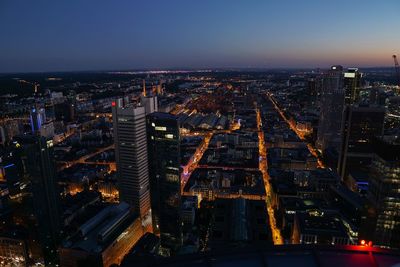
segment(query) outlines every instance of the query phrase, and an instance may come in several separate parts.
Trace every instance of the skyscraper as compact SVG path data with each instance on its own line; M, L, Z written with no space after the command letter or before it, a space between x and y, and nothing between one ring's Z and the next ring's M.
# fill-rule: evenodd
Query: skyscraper
M359 96L359 92L361 81L362 74L358 71L358 68L348 68L348 70L344 73L344 77L345 97L345 103L346 105L350 105L356 102L357 102Z
M113 123L115 146L115 150L119 191L120 200L126 202L132 206L134 210L143 218L150 212L150 193L148 167L147 142L146 133L146 115L144 107L137 107L133 105L124 105L122 98L117 101L112 103Z
M374 156L372 161L370 174L371 178L368 195L374 204L377 210L377 221L375 229L374 242L378 245L400 248L400 164L400 145L399 141L390 143L378 140L374 144Z
M324 154L326 149L332 148L339 152L341 139L340 137L340 133L342 121L342 115L344 103L343 72L342 66L332 66L329 72L323 76L320 105L321 105L318 129L317 142L317 146Z
M158 103L157 96L141 96L140 101L141 107L142 105L145 109L146 114L150 114L158 111Z
M37 224L40 243L43 249L45 261L48 264L53 263L57 256L57 247L60 241L61 219L60 214L59 193L54 162L53 147L53 141L40 136L29 135L15 137L16 151L23 163L24 171L31 183L32 192L33 212L35 216Z
M33 107L30 113L30 121L32 132L32 133L36 133L40 131L40 129L45 122L46 122L46 117L45 110L46 109L42 108L35 107L34 109Z
M349 105L345 107L343 115L344 117L342 124L342 139L338 167L338 172L344 181L350 169L351 170L356 170L363 166L368 165L372 157L371 141L373 137L382 135L383 133L385 109L381 107L371 106Z
M55 114L55 118L58 120L61 120L66 122L70 122L74 120L75 116L75 106L73 102L68 100L69 101L67 101L60 103L54 105Z
M154 232L159 232L161 237L161 246L165 248L170 249L172 253L178 249L182 243L181 197L180 190L180 138L178 122L176 116L166 113L160 113L156 112L147 116L148 138L149 142L148 146L150 162L150 176L153 225Z

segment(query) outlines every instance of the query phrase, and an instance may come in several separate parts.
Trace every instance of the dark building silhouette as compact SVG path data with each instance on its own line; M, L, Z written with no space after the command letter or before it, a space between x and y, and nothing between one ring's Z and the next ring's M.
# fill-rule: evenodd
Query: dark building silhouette
M68 101L65 101L65 102L57 104L54 105L55 115L56 120L61 120L66 122L70 122L74 120L75 118L75 106L72 102Z
M151 195L153 222L153 228L156 233L159 232L161 239L161 246L171 250L171 253L178 250L182 243L181 197L180 190L180 140L179 127L177 119L173 114L155 112L147 116L148 148L149 156Z
M212 210L213 216L212 215L213 220L210 233L209 247L216 250L223 248L232 247L250 243L255 244L261 244L268 245L272 244L272 237L269 225L267 209L264 200L251 200L240 198L236 199L216 199Z
M352 106L346 106L343 114L344 118L342 124L342 133L341 135L342 139L338 165L338 172L341 177L345 181L349 171L358 169L369 164L372 157L371 139L377 136L381 136L383 133L385 109L381 107L350 105Z
M57 248L60 238L61 225L60 216L59 193L54 162L53 147L53 141L39 136L30 135L28 136L19 136L15 138L16 146L16 152L19 156L23 164L24 171L31 184L33 211L36 220L39 238L40 243L43 249L45 263L49 265L54 264L57 256Z

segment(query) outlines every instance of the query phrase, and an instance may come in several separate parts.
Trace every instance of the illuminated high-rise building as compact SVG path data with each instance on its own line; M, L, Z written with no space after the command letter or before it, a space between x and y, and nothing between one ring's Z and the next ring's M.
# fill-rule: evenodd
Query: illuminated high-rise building
M362 74L358 71L358 68L348 68L348 69L344 74L345 100L345 104L348 105L354 104L358 100Z
M146 132L146 116L145 107L139 107L132 105L124 105L123 100L119 99L118 101L112 103L113 125L115 145L115 150L119 191L120 200L126 202L132 206L134 211L138 213L143 218L150 213L150 193L148 167L147 141Z
M375 205L377 213L377 219L374 237L374 244L387 247L400 248L400 143L392 141L391 143L386 141L378 140L374 144L374 156L371 164L370 177L371 177L370 182L368 195L370 199Z
M173 253L177 251L182 243L182 233L180 179L180 142L179 125L176 117L168 113L155 112L147 116L148 144L150 171L151 196L153 221L153 229L156 233L160 233L162 247L168 249Z
M320 113L316 146L325 154L326 149L331 148L339 152L341 139L340 139L342 119L342 113L344 105L343 69L342 66L332 66L329 72L324 75L322 79L322 87L320 101Z
M39 132L42 126L46 121L46 117L45 110L46 109L42 108L35 107L34 109L33 107L30 113L30 123L31 125L32 133L36 133Z

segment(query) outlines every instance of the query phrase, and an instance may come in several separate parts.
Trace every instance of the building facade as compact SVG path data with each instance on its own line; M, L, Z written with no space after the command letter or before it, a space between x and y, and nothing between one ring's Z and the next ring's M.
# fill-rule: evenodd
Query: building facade
M32 135L28 136L27 135L15 137L16 150L15 152L22 161L25 174L31 182L31 187L33 210L33 214L35 215L40 243L43 250L45 262L47 264L54 263L57 256L57 249L60 239L61 224L60 215L60 194L57 181L54 158L53 151L53 141L40 136L36 136Z
M346 105L350 105L355 103L358 101L359 97L359 91L361 83L361 79L362 75L359 71L358 68L348 68L346 72L344 74L344 83L345 93L344 97L345 103Z
M376 136L380 136L383 134L384 124L385 109L381 107L367 106L352 105L350 106L346 106L343 114L344 118L342 124L342 139L338 167L338 172L342 179L345 181L350 170L356 170L363 166L369 165L372 155L371 140Z
M148 147L149 153L151 194L152 204L153 226L154 231L160 233L161 240L161 246L171 250L172 253L180 248L182 241L181 197L180 166L180 141L179 126L176 116L166 113L156 113L147 116L148 139Z
M368 195L370 199L376 207L377 215L377 219L374 237L374 244L382 246L396 248L400 248L400 143L393 144L378 141L374 146L374 157L371 164L370 176L371 176Z
M138 213L143 218L150 213L150 192L148 166L147 141L146 134L146 115L144 107L137 107L130 105L124 105L122 99L112 103L113 125L115 144L115 150L120 201L124 201L133 207L134 211Z
M322 78L322 88L320 100L320 113L318 129L317 140L316 144L318 149L319 149L324 153L328 148L332 148L339 152L340 146L340 134L342 119L342 114L344 103L343 69L342 66L332 66L329 72Z

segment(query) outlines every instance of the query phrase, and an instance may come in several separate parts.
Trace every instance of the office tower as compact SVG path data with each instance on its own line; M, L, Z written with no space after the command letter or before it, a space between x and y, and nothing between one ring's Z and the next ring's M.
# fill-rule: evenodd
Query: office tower
M146 114L150 114L158 111L158 103L157 96L141 96L140 102L141 106L145 107L145 112Z
M40 243L43 249L45 261L48 264L53 263L57 256L57 247L59 243L61 226L60 216L59 193L55 168L53 150L53 144L52 140L48 140L44 137L31 135L29 136L23 135L14 138L16 148L15 152L20 158L23 163L24 171L31 183L33 211L36 220Z
M30 113L30 121L32 132L33 133L39 132L42 125L43 124L46 122L46 118L45 109L43 108L36 108L32 108L32 109Z
M322 88L320 102L320 113L317 138L317 146L324 154L327 148L332 148L339 153L340 149L340 141L341 143L340 135L342 120L342 115L344 100L344 96L342 66L332 66L329 72L324 75L322 79Z
M345 97L345 103L346 105L350 105L358 101L359 93L361 78L361 74L358 70L358 68L348 68L348 70L344 73L344 77Z
M153 223L153 230L160 233L162 247L171 250L171 254L178 249L182 243L181 199L180 188L180 138L178 122L176 116L166 113L160 113L156 112L147 116L148 140L148 144L150 168L150 177Z
M55 104L54 106L53 100L49 100L51 101L50 103L46 103L44 108L46 116L46 120L48 121L52 121L55 120Z
M369 164L372 157L371 139L376 136L381 136L383 133L385 109L381 107L352 105L345 107L343 115L344 118L342 124L342 139L338 167L338 172L344 182L350 170L357 170Z
M131 205L134 211L138 213L143 220L150 210L150 196L149 185L148 162L147 148L146 127L146 115L144 107L136 107L132 105L124 105L122 98L117 101L112 103L113 123L115 146L115 150L120 201L124 201Z
M377 212L377 221L375 229L374 244L387 247L400 248L400 145L399 141L389 140L392 142L377 140L374 144L374 155L371 166L370 175L371 178L369 188L368 196L375 205Z
M64 101L66 102L55 104L54 106L55 112L55 116L56 120L62 121L69 122L73 121L75 118L75 105L70 101Z

